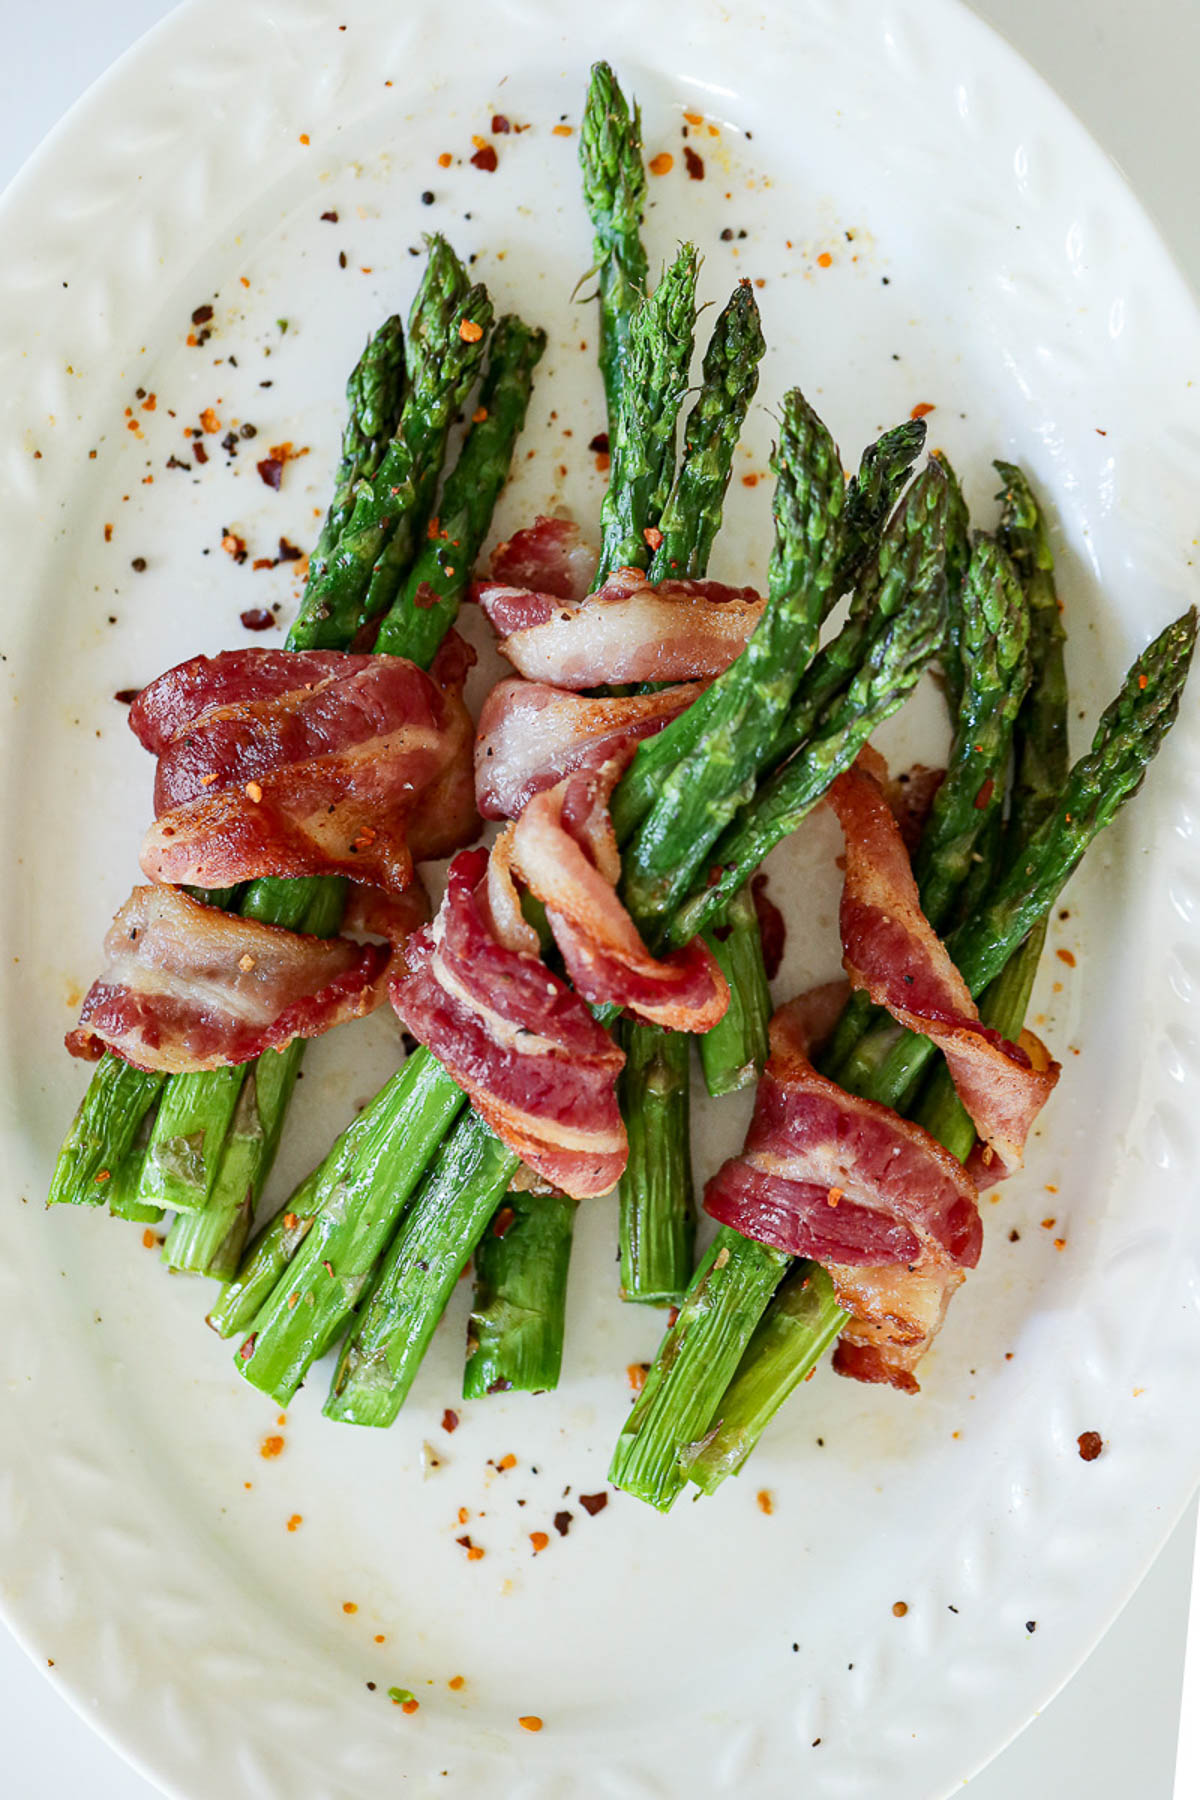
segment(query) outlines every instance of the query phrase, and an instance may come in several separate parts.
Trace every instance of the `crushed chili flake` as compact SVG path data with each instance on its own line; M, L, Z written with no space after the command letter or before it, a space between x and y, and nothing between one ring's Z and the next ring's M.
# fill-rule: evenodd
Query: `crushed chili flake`
M570 124L562 123L558 123L552 129L552 134L561 137L568 137L573 135L574 128Z
M299 134L299 143L302 145L307 147L310 143L310 136L306 133Z
M104 540L107 544L112 541L113 527L112 523L106 523L103 528L104 536Z
M461 1524L466 1524L469 1520L469 1509L464 1506L459 1506L457 1513L457 1522Z
M535 1733L541 1731L543 1727L543 1720L535 1715L526 1715L518 1717L518 1724L526 1731Z
M705 173L703 159L689 145L685 145L683 152L686 171L691 180L702 180Z
M262 481L269 487L277 491L281 488L283 470L284 464L273 456L258 461L256 467Z
M140 689L134 688L129 688L116 691L113 697L116 701L122 704L129 705L138 697Z
M271 628L275 623L274 615L268 610L263 608L254 608L241 612L239 621L246 630L258 632ZM255 567L261 566L256 560ZM269 562L266 566L272 566Z
M702 114L694 112L685 111L683 115L686 122L694 126L698 126L704 122Z
M648 166L650 173L656 176L663 176L669 173L674 167L674 158L670 153L665 151L659 153L650 160Z
M470 159L471 164L485 172L495 172L498 166L498 159L495 147L484 142L473 154Z
M142 403L142 410L148 412L152 412L156 410L157 401L155 393L150 393Z
M214 317L214 309L212 305L207 303L195 308L191 315L191 321L195 326L200 326L209 322Z
M219 418L212 407L207 407L199 414L201 427L206 433L213 434L220 430L221 422Z
M539 1530L529 1534L535 1555L547 1548L549 1543L549 1537L547 1533Z
M451 152L442 152L437 158L437 162L440 167L445 168L450 167L453 160Z
M145 1248L150 1249L155 1248L156 1240L155 1234L152 1229L146 1228L143 1233L142 1241Z
M827 1202L830 1207L837 1207L844 1195L844 1190L838 1187L834 1186L829 1188L827 1195Z
M649 1369L649 1363L632 1363L626 1367L627 1380L633 1393L637 1394L642 1392Z
M512 128L509 119L501 113L496 113L492 115L491 130L494 135L510 134Z
M193 454L197 464L205 464L209 460L207 451L202 443L198 441L193 444Z
M244 539L231 532L226 532L223 536L221 542L221 548L239 563L245 561L247 556L247 547Z
M995 789L994 778L988 777L982 785L975 799L974 806L977 810L985 810L990 803Z
M760 1489L755 1497L759 1510L765 1515L771 1515L773 1511L773 1498L771 1492L766 1489Z
M460 1422L458 1414L450 1409L445 1409L441 1423L443 1428L447 1433L451 1433L457 1429Z
M248 1361L253 1352L256 1341L257 1333L252 1333L241 1345L238 1352L239 1357L243 1362Z
M608 1496L606 1490L595 1494L588 1495L580 1494L579 1499L581 1505L590 1516L595 1516L605 1508L608 1502Z
M1089 1462L1099 1457L1103 1449L1103 1441L1099 1433L1092 1431L1084 1431L1077 1439L1079 1454L1082 1460Z
M263 796L262 786L257 781L250 781L244 784L244 792L247 798L254 804L260 803Z
M819 254L816 260L819 267L826 269L832 266L833 260L832 254L826 251Z
M1071 968L1076 966L1076 959L1073 953L1069 949L1059 948L1056 952L1058 959Z
M342 1609L345 1614L351 1615L357 1613L358 1608L356 1603L351 1601L343 1602Z
M459 1674L447 1681L447 1687L453 1691L459 1691L465 1684L465 1678Z
M925 417L936 409L934 403L918 403L911 409L910 418L914 420L918 420Z
M262 1441L260 1448L260 1456L265 1460L275 1459L282 1454L285 1446L285 1439L280 1435L267 1435Z
M467 318L460 323L459 331L460 339L466 343L477 343L483 337L483 327L477 321Z
M892 1609L893 1615L899 1618L905 1616L909 1610L907 1604L902 1601L898 1601L893 1604Z
M294 1230L299 1222L298 1215L293 1212L289 1211L284 1214L283 1221L284 1227L288 1230Z
M655 527L647 526L643 531L642 535L648 547L655 551L660 548L663 541L663 534Z
M589 451L606 456L610 454L610 440L607 432L598 432L590 441L588 445Z
M569 1511L563 1510L554 1514L553 1523L555 1528L559 1535L564 1537L568 1534L573 1515Z
M510 1452L505 1454L494 1466L501 1471L506 1471L510 1470L516 1466L517 1460L515 1454Z
M516 1216L514 1209L506 1205L497 1212L492 1227L492 1235L502 1238L515 1222Z
M289 1533L294 1533L300 1526L303 1522L302 1515L297 1513L290 1516L287 1522L287 1529Z

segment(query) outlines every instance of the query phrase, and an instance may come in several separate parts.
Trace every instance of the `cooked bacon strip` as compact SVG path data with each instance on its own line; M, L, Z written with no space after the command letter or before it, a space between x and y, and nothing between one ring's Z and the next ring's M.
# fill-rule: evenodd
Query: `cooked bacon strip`
M638 570L619 569L581 603L565 601L551 593L492 582L477 583L474 592L501 640L499 650L524 677L576 690L612 684L685 681L718 675L742 652L765 605L753 589L731 587L709 580L668 580L652 586Z
M383 999L382 974L389 959L385 947L304 935L202 905L172 887L138 887L117 914L105 940L108 966L85 998L78 1027L65 1039L71 1054L94 1061L106 1048L139 1067L167 1074L205 1070L244 1062L269 1049L280 1049L296 1037L314 1037L343 1021L369 1013Z
M510 678L493 687L481 710L475 748L476 802L483 818L517 818L531 798L578 770L595 770L615 760L623 773L641 740L657 733L701 692L700 684L682 684L650 695L592 699L543 683Z
M877 780L859 763L835 781L828 796L846 839L845 881L840 912L845 966L852 982L909 1029L929 1037L943 1052L960 1097L984 1142L983 1161L988 1165L998 1159L1006 1172L1020 1166L1028 1130L1058 1081L1060 1069L1037 1038L1025 1031L1016 1046L982 1023L970 992L922 912L903 841Z
M474 850L461 853L451 865L445 896L433 925L414 934L407 947L408 974L390 985L391 1001L404 1026L439 1058L496 1134L542 1177L576 1198L608 1192L622 1174L629 1153L614 1088L624 1057L570 986L548 971L536 952L536 937L522 920L515 930L495 919L488 897L488 851Z
M597 564L597 551L582 542L578 527L571 521L539 515L532 526L518 531L511 539L497 545L490 560L490 581L507 586L534 589L543 594L566 600L579 601L589 592Z
M156 881L216 887L263 875L341 874L397 893L411 882L414 860L447 854L476 834L470 749L474 731L460 693L473 653L452 633L429 674L401 657L249 650L192 662L169 672L140 695L134 729L160 755L155 789L156 821L143 841L142 868Z
M828 1027L834 986L783 1007L771 1022L771 1056L760 1082L753 1120L741 1156L728 1160L707 1185L704 1207L712 1216L752 1238L825 1263L841 1305L855 1315L845 1340L872 1353L857 1357L860 1367L892 1370L860 1378L892 1380L913 1392L912 1367L940 1323L950 1294L978 1260L983 1237L974 1185L963 1166L920 1127L881 1105L849 1095L815 1071L808 1056L818 1030Z
M710 949L698 938L661 960L651 956L616 891L621 863L607 802L621 769L617 762L596 771L584 770L534 797L504 835L513 867L545 908L557 944L576 989L590 1002L618 1004L649 1022L679 1031L704 1032L721 1020L729 1004L728 986Z

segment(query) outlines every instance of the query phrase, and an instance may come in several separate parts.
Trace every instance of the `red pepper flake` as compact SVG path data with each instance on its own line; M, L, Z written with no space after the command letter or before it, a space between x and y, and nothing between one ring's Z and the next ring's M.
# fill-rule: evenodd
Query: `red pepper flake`
M303 146L307 147L310 143L310 136L306 133L299 134L299 143Z
M573 133L574 129L570 124L562 123L558 123L552 129L552 134L561 137L570 137Z
M211 321L214 315L214 307L210 304L203 304L195 309L191 316L191 323L196 326L201 326Z
M157 1240L155 1234L152 1229L146 1228L143 1233L142 1240L144 1247L148 1249L154 1248Z
M1103 1441L1099 1433L1092 1431L1084 1431L1077 1439L1079 1454L1082 1460L1089 1462L1099 1457L1103 1449Z
M595 467L598 473L605 473L610 469L611 459L610 454L606 452L595 455Z
M335 1274L332 1262L326 1259L322 1263L322 1267L326 1272L330 1279L335 1279Z
M605 1508L608 1502L607 1492L603 1491L590 1495L579 1494L580 1503L590 1516L595 1516Z
M683 117L688 124L695 126L701 125L704 121L703 115L700 113L685 111Z
M516 1466L517 1461L516 1455L510 1452L505 1454L494 1466L499 1470L505 1472L510 1470Z
M990 803L995 789L994 778L988 777L982 785L975 799L974 805L976 810L985 810Z
M279 540L278 551L278 561L283 562L300 561L305 554L302 550L281 536Z
M264 484L277 491L281 488L283 470L284 466L283 462L272 456L256 462L257 470Z
M451 152L444 152L438 155L437 162L439 167L448 168L452 165L453 158Z
M103 530L104 540L107 544L112 541L113 527L112 523L105 523Z
M563 1510L555 1514L553 1520L554 1527L560 1536L564 1537L568 1534L573 1515L569 1511Z
M588 445L589 451L601 455L608 456L610 452L610 441L607 432L598 432L590 441Z
M549 1543L548 1533L539 1530L529 1534L531 1543L533 1547L533 1554L536 1555L547 1548Z
M832 266L833 260L832 254L826 251L819 254L816 260L819 267L826 269Z
M253 560L252 565L252 569L256 571L274 568L276 564L274 559L267 557L261 557Z
M772 1515L774 1506L772 1493L766 1489L760 1489L755 1497L759 1510L765 1515Z
M470 159L471 164L485 172L495 172L498 166L498 159L495 147L484 142L474 153Z
M1148 684L1148 677L1144 674L1140 674L1138 677L1138 689L1144 691Z
M402 1712L408 1715L416 1714L414 1713L419 1710L419 1703L416 1698L410 1695L408 1699L404 1700L400 1703Z
M1065 1249L1067 1240L1063 1238L1056 1238L1054 1241L1054 1248L1060 1252Z
M492 115L491 128L493 135L502 135L511 133L511 124L508 118L499 112Z
M642 535L648 547L655 551L660 548L663 541L663 534L657 528L648 526L643 531Z
M373 1641L377 1644L382 1644L386 1642L386 1634L375 1634Z
M760 478L757 473L752 472L745 475L741 478L743 487L751 488L756 487Z
M659 153L650 160L648 165L650 173L656 176L665 176L674 168L674 158L670 153L665 151Z
M918 420L925 417L935 409L935 403L922 403L915 404L910 413L910 418L914 420Z
M140 689L134 688L129 688L116 691L113 697L117 702L127 705L131 704L138 696ZM108 1172L103 1172L106 1178Z
M1069 949L1063 948L1059 948L1056 952L1058 959L1071 968L1076 966L1076 960L1075 956Z
M321 213L320 217L322 221L337 223L339 220L339 214L335 209Z
M633 1393L637 1394L642 1392L649 1369L649 1363L632 1363L626 1367L627 1380Z
M518 1723L523 1730L534 1733L539 1732L543 1729L543 1720L535 1715L523 1715L518 1718Z
M239 621L246 630L257 632L271 628L276 623L274 615L268 610L263 608L254 608L241 612ZM255 562L255 567L260 566L259 562Z
M469 1509L464 1506L459 1506L457 1513L457 1522L460 1524L466 1524L470 1518Z
M300 1527L303 1522L302 1515L297 1513L290 1516L286 1527L289 1533L294 1533Z
M492 1234L501 1239L515 1222L516 1216L514 1209L507 1205L501 1208L496 1215L492 1227Z
M445 1409L441 1423L444 1430L448 1433L452 1433L457 1429L460 1422L458 1414L450 1409Z
M465 318L460 322L459 333L461 341L469 343L476 343L483 337L483 327L475 320Z
M827 1195L827 1202L830 1207L836 1208L844 1196L844 1189L834 1186L829 1188Z
M247 547L244 539L231 532L226 532L221 541L221 548L239 563L245 561L247 556Z
M469 1534L465 1534L455 1540L459 1545L466 1549L468 1560L472 1561L481 1559L485 1553L482 1547L474 1545Z
M243 791L252 804L259 804L263 796L262 786L257 782L252 780L244 784Z
M239 1349L238 1354L239 1358L244 1362L249 1360L253 1352L256 1340L257 1333L252 1333L242 1344Z
M156 395L151 392L142 403L142 410L148 412L155 412L157 403Z
M465 1684L465 1678L459 1674L454 1677L449 1679L447 1683L448 1688L453 1691L460 1691Z
M689 145L685 145L683 153L686 170L690 180L703 180L705 172L703 160Z
M678 1319L679 1315L679 1307L672 1305L668 1310L667 1319L668 1329L674 1326Z
M1056 1223L1056 1217L1049 1217L1042 1219L1041 1224L1042 1228L1048 1230L1053 1229Z
M351 1601L343 1602L342 1608L343 1612L348 1615L356 1614L358 1610L357 1604Z
M193 454L197 463L201 465L206 464L209 459L208 454L202 442L196 441L193 445Z
M898 1601L893 1604L892 1609L893 1615L898 1618L905 1617L909 1609L906 1602Z
M285 1445L285 1439L280 1435L267 1435L262 1441L260 1448L260 1456L265 1460L271 1460L279 1457L283 1452Z
M205 432L212 434L220 430L222 423L212 407L207 407L200 414L200 424Z

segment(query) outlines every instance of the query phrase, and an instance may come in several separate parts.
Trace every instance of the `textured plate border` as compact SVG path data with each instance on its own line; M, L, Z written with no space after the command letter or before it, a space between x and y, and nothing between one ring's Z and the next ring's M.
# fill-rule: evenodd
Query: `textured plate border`
M598 32L580 7L508 0L475 17L358 1L346 10L356 27L331 49L328 9L299 0L273 5L197 0L150 34L73 112L7 194L0 216L6 258L0 278L0 526L13 594L38 591L40 550L79 450L68 363L101 364L145 288L189 263L195 234L240 203L246 163L289 169L303 129L316 145L376 99L380 64L435 68L478 32L486 45L559 42L580 65L594 53L675 62L684 42L691 67L718 69L736 39L769 46L773 61L819 53L837 38L879 42L895 75L956 96L964 131L1007 132L999 95L1012 107L1011 171L1043 208L1073 218L1071 183L1101 170L1098 152L1011 52L977 22L948 7L816 4L737 15L709 6L616 7ZM806 1787L815 1795L942 1794L1002 1745L1069 1676L1141 1576L1197 1481L1200 1232L1195 1223L1166 1240L1114 1229L1104 1248L1112 1277L1080 1323L1079 1355L1047 1402L1044 1425L1004 1472L1009 1519L986 1514L963 1542L958 1581L1002 1607L1036 1567L1042 1604L1076 1621L1068 1653L1002 1658L985 1631L930 1629L921 1646L925 1676L916 1692L905 1667L881 1655L839 1707L858 1737L832 1764L806 1763ZM274 1660L279 1647L212 1631L212 1598L177 1567L153 1614L124 1617L120 1596L154 1584L153 1561L118 1509L122 1447L97 1422L80 1421L74 1457L42 1462L37 1427L38 1386L70 1378L38 1335L37 1296L23 1280L22 1213L11 1206L0 1218L0 1301L8 1366L37 1377L3 1393L4 1441L19 1450L0 1478L0 1563L41 1564L41 1605L9 1620L28 1641L48 1617L85 1624L68 1697L150 1775L180 1793L358 1797L396 1779L394 1735L338 1717L321 1691L318 1659ZM1185 1219L1197 1164L1198 984L1200 737L1193 707L1155 779L1159 879L1147 917L1152 981L1131 1012L1130 1033L1147 1047L1135 1146L1119 1158L1113 1179L1155 1184L1159 1202ZM1145 339L1194 353L1197 316L1160 244L1109 171L1104 174L1112 204L1092 256ZM686 1757L711 1791L789 1792L796 1745L819 1729L826 1697L812 1694L798 1716L747 1721L744 1733L709 1738L700 1726ZM579 1778L547 1742L536 1764L475 1738L456 1759L454 1789L484 1781L516 1800L580 1791ZM1064 1480L1063 1447L1135 1357L1151 1392L1121 1418L1123 1449L1096 1466L1086 1491ZM612 1796L670 1794L689 1779L680 1746L626 1739L607 1765L592 1762L588 1791ZM1169 475L1194 491L1200 441L1193 427L1157 449ZM23 424L35 412L65 422L44 458L32 461ZM438 1751L412 1746L412 1791L438 1791ZM49 1523L65 1503L90 1521L70 1555ZM19 666L37 623L28 613L9 621L11 662ZM953 154L953 143L923 141L915 125L912 169ZM1146 1301L1135 1311L1125 1277L1135 1265ZM15 730L4 723L5 768L17 767ZM963 1719L987 1703L987 1725ZM1141 566L1163 567L1147 543ZM5 1131L18 1129L6 1096Z

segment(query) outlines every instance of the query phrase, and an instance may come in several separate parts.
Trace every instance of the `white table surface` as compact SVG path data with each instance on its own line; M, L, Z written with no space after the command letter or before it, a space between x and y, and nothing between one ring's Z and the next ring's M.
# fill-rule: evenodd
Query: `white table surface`
M1064 97L1123 170L1163 231L1191 282L1200 288L1200 213L1195 204L1195 171L1200 161L1200 113L1194 84L1200 65L1200 7L1188 0L995 0L975 0L975 9L1009 39ZM1115 1625L1068 1687L1004 1754L970 1784L972 1800L1053 1800L1084 1793L1092 1800L1171 1800L1188 1602L1198 1512L1193 1504ZM4 55L0 62L0 183L7 182L73 100L143 32L171 10L167 0L108 0L102 8L80 0L44 0L36 13L25 0L0 0ZM4 1747L0 1791L16 1800L150 1800L155 1791L64 1706L51 1685L0 1627L0 1739Z

